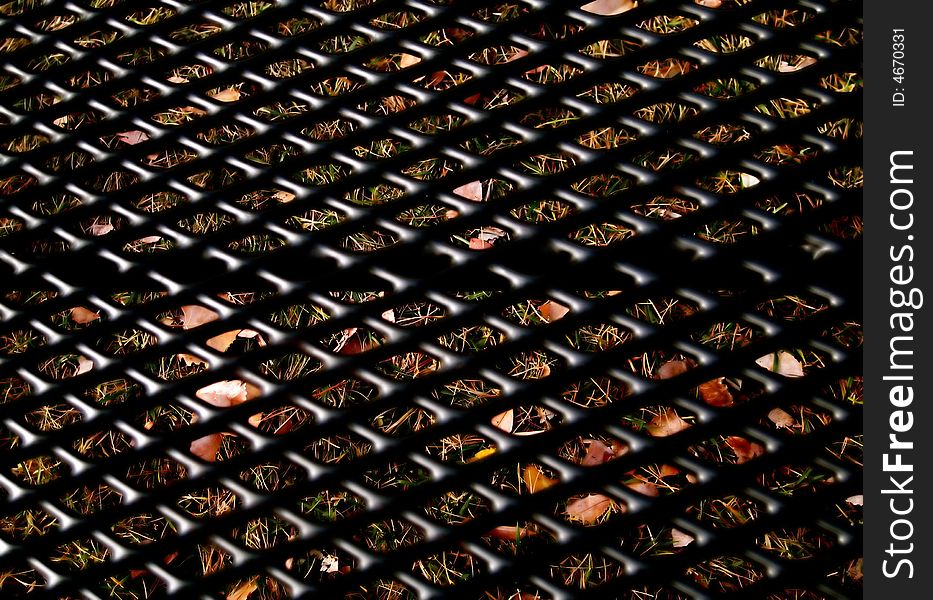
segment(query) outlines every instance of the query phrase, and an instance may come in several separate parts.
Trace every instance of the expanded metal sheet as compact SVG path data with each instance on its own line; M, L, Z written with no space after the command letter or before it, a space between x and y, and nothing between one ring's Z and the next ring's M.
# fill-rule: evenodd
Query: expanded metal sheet
M855 597L860 592L861 465L860 290L861 137L860 4L846 1L598 2L249 2L20 1L0 6L0 315L0 432L4 446L0 471L0 591L37 597L418 598L673 598L721 595L784 598Z

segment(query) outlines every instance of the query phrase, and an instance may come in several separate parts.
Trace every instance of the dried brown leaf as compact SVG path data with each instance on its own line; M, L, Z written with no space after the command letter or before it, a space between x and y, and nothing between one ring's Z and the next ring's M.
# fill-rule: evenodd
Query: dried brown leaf
M186 305L181 307L182 313L182 323L183 329L187 330L192 329L220 318L219 313L204 307L196 305Z
M70 316L73 321L78 324L86 324L94 321L100 319L100 314L78 305L70 310Z
M492 248L493 244L487 241L483 240L479 238L470 238L469 243L469 248L472 250L484 250Z
M672 360L661 365L658 369L657 374L657 378L663 380L673 378L686 372L690 368L690 364L684 360Z
M587 453L581 461L581 465L586 466L592 466L602 464L620 455L615 451L613 447L599 440L593 439L584 439L583 442L587 447ZM622 453L628 450L623 445L622 447Z
M296 198L296 195L287 191L279 190L272 195L278 201L284 204L291 202Z
M207 340L206 345L220 352L225 352L235 340L238 336L240 330L232 330L213 337Z
M515 541L532 534L528 529L516 526L499 526L491 530L487 535L496 538L508 541Z
M523 479L529 493L534 493L552 486L559 481L548 477L535 465L529 464L523 469Z
M605 514L611 507L617 506L610 497L600 494L590 494L581 498L572 501L567 504L566 513L570 519L580 521L587 525L592 524Z
M731 448L736 455L737 459L737 464L742 464L751 460L764 454L765 448L760 444L751 441L739 436L727 436L726 441L727 445Z
M637 6L637 2L633 0L596 0L579 7L584 11L604 16L615 15L631 10Z
M690 427L690 424L685 421L672 409L664 409L661 413L656 416L648 423L647 430L650 435L657 437L664 437L673 435Z
M399 64L399 68L404 69L410 67L421 62L421 58L417 56L405 53L402 53L400 57Z
M700 397L709 405L719 407L732 406L734 403L733 398L728 388L725 384L725 378L721 377L704 383L699 386Z

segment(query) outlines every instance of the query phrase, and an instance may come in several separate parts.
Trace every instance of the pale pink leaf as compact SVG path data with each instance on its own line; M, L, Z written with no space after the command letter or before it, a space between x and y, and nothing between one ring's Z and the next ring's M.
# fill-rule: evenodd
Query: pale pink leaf
M637 6L637 2L633 0L596 0L579 7L584 11L604 16L615 15L631 10Z
M216 320L220 318L219 313L210 309L197 305L186 305L181 307L183 315L182 318L183 329L187 330L195 328L199 326Z
M87 372L91 371L95 366L93 361L83 356L78 356L78 362L77 367L75 375L80 375Z
M191 442L189 450L193 454L207 461L214 462L217 454L222 444L222 434L218 433L214 433L197 439Z
M95 236L103 236L115 230L114 226L110 223L99 223L95 221L88 228L88 234Z
M592 466L602 464L611 460L617 456L612 447L599 440L592 439L582 440L587 446L587 453L582 460L581 464L584 466Z
M296 198L295 194L285 191L280 190L274 193L273 197L280 202L284 204L292 201Z
M782 409L778 408L775 408L768 413L768 418L779 428L791 428L796 425L796 421L793 416Z
M761 357L756 360L756 364L764 368L783 376L792 378L797 377L802 377L804 373L802 365L794 356L787 352L783 351L775 352Z
M484 198L482 181L473 181L458 187L453 190L454 194L475 202L482 202Z
M514 415L513 410L510 409L493 417L491 423L496 427L505 432L511 433L514 425Z
M492 248L493 244L489 242L479 238L470 238L469 243L469 248L472 250L484 250Z
M605 514L610 508L617 505L607 496L600 494L590 494L581 498L572 501L567 504L566 513L570 519L582 522L587 525L592 524Z
M655 484L644 481L637 481L625 484L628 488L636 492L649 497L658 497L660 494Z
M209 366L209 363L205 360L195 355L183 353L176 354L177 359L181 361L187 366L197 365L202 366Z
M240 99L241 93L238 89L232 88L228 88L209 94L211 97L221 102L234 102Z
M674 548L683 548L695 541L695 538L684 532L676 528L672 528L671 533Z
M516 526L499 526L491 530L487 535L496 538L508 541L515 541L524 537L530 534L528 530L524 528Z
M719 8L722 4L722 0L694 0L696 4L709 8Z
M247 400L247 387L244 381L238 380L223 380L197 390L196 396L202 400L214 406L223 408L242 403Z
M147 236L134 241L134 243L146 244L150 244L155 243L162 241L163 237L156 235L151 236Z
M70 316L73 321L78 324L86 324L94 321L100 319L100 314L81 306L78 306L71 309Z
M846 502L851 505L856 506L863 506L863 495L859 494L861 495L856 495L846 498Z
M422 59L414 55L403 53L400 55L399 66L402 70L403 69L410 67L421 62Z
M665 409L648 423L647 430L650 435L657 437L664 437L673 435L690 427L690 424L685 421L673 410Z
M760 183L760 179L753 175L744 172L740 174L741 186L745 189L750 188L755 186Z
M131 130L117 133L116 136L119 140L127 144L132 145L138 144L149 139L149 135L144 132L139 130Z
M238 336L240 330L232 330L213 337L207 340L206 345L220 352L225 352Z
M183 77L177 76L172 76L167 78L167 81L173 83L184 84L189 82L189 80Z
M778 68L778 71L783 73L799 71L816 63L816 59L809 57L803 57L797 64L792 64L786 61L780 61Z
M672 360L663 364L658 368L657 375L657 379L669 379L677 376L687 371L690 366L688 362L683 360Z

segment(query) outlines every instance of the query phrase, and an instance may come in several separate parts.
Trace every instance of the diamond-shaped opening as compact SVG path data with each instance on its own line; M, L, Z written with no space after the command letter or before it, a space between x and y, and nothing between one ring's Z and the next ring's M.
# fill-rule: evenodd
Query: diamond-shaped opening
M496 452L496 445L484 437L473 433L464 433L446 436L425 446L425 450L429 455L434 456L443 461L462 464L478 461Z
M405 111L417 105L416 99L404 94L395 94L371 100L368 100L358 105L358 109L374 116L386 116Z
M188 543L175 547L175 551L165 557L162 561L164 568L174 576L184 580L195 581L205 576L233 567L233 557L218 546L213 544L192 544Z
M428 325L446 317L448 312L443 306L427 301L420 301L408 303L386 311L382 313L382 318L401 327L418 327Z
M455 245L468 248L475 251L489 250L495 246L500 246L508 243L511 238L510 232L494 225L487 225L476 228L472 228L461 233L453 235L450 239Z
M249 417L248 423L260 431L268 435L282 436L290 434L313 421L313 416L307 411L292 404L285 404L257 413Z
M368 229L351 234L340 241L340 247L346 250L357 253L365 253L374 252L394 245L399 242L399 238L393 234L381 229Z
M98 541L90 538L81 538L58 546L51 552L49 560L62 570L70 573L79 572L95 565L99 565L107 561L110 555L110 550Z
M385 342L385 338L377 332L371 329L359 327L353 327L345 329L321 339L320 342L327 350L334 353L348 355L361 353L383 344Z
M39 537L52 530L59 527L58 520L44 509L36 507L5 514L0 517L0 532L6 540L22 541L35 537Z
M687 548L696 542L695 536L688 530L675 527L671 525L661 526L654 525L650 526L641 524L622 538L622 543L630 546L630 553L641 556L667 556L684 552Z
M449 587L468 582L488 569L483 561L463 550L454 548L435 553L414 562L412 566L412 571L430 583L444 587Z
M723 593L736 592L751 585L765 577L765 569L757 564L735 556L720 556L711 560L705 561L687 569L685 574L699 586L715 593Z
M568 236L570 240L583 246L601 248L610 246L632 237L636 235L636 231L630 227L618 222L602 222L587 225L569 234Z
M466 379L458 379L437 388L431 394L433 398L455 407L466 409L484 404L492 399L501 397L503 391L482 378L477 377Z
M634 111L633 115L642 120L660 125L673 125L690 119L699 115L699 111L696 107L686 104L674 102L662 102L643 107Z
M830 471L812 464L788 464L760 474L757 478L757 484L783 496L805 496L810 495L826 487L837 483L837 476Z
M600 83L589 87L584 91L577 94L577 97L599 105L615 103L630 97L638 92L639 88L629 84L625 84L617 81Z
M84 419L82 413L70 405L65 403L51 405L44 405L24 413L22 419L27 425L41 432L56 431L82 421Z
M277 326L292 329L306 329L318 324L330 318L330 314L325 308L309 303L290 305L280 308L268 315L267 320Z
M765 508L758 502L742 495L730 495L705 498L689 506L686 510L686 514L700 523L717 529L741 527L756 519L765 512Z
M238 545L249 550L267 550L283 545L298 535L298 528L286 520L276 515L264 515L250 520L235 528L230 532L229 536Z
M370 422L372 426L384 434L396 437L405 437L422 430L432 427L436 421L436 417L430 412L416 406L400 406L381 411Z
M506 556L531 557L536 556L536 551L544 546L553 545L557 541L554 532L534 521L521 519L511 521L506 524L497 526L484 534L481 539L483 544L495 552Z
M761 328L741 320L725 322L718 322L691 333L691 338L701 344L716 350L726 350L730 352L747 345L754 339L763 337L763 332Z
M354 538L360 540L372 551L382 554L387 554L402 548L410 547L424 540L425 536L421 529L405 519L392 518L371 523L360 530Z
M165 581L147 569L138 569L118 570L110 576L103 579L97 583L96 588L103 597L124 598L146 598L159 593L160 589L166 586Z
M550 376L553 369L563 368L562 361L550 353L543 350L533 350L513 355L499 367L499 370L516 379L525 380L541 379Z
M72 446L79 454L88 459L95 460L108 458L125 452L133 448L135 444L133 439L126 434L115 429L108 429L84 436L72 442Z
M368 440L354 433L347 432L326 437L316 440L304 448L305 455L317 461L328 464L341 464L353 461L371 452L373 445Z
M721 435L691 447L690 451L694 456L714 464L741 464L752 461L766 453L766 447L758 441L742 435Z
M643 408L638 412L627 415L622 419L622 423L634 430L652 437L667 437L676 435L698 423L696 417L684 409L661 405L654 405Z
M414 351L396 355L378 363L375 368L379 372L397 381L408 381L429 375L441 369L441 362L433 356L427 353L419 351Z
M602 525L612 520L615 515L627 512L626 504L600 492L587 492L571 496L559 504L556 510L556 514L566 521L588 527Z
M763 550L767 551L787 560L798 560L813 559L835 546L837 542L829 534L817 528L811 527L789 527L772 530L756 540L756 545Z
M63 462L51 455L39 455L20 462L13 467L9 468L9 472L18 481L32 487L38 487L46 485L64 476L69 476L71 472L70 468Z
M561 422L560 415L542 406L536 405L525 405L504 411L494 416L491 421L494 426L501 430L516 436L529 436L539 434L554 428Z
M345 409L364 404L376 399L378 391L375 387L360 379L350 377L320 386L312 390L308 395L314 402L333 408Z
M775 407L768 412L766 418L760 419L759 424L768 429L774 430L791 435L806 435L827 427L834 421L832 414L808 404L792 404Z
M552 580L567 588L573 589L588 590L624 577L625 572L622 564L598 552L571 554L553 562L549 566L549 575Z
M175 535L175 525L170 520L159 514L146 512L122 518L111 525L110 530L116 538L126 544L133 546L143 546Z
M265 360L259 366L258 371L263 375L280 382L291 381L308 377L322 369L324 365L319 360L303 352L291 352Z
M617 347L632 339L634 333L626 328L606 323L597 323L599 324L588 325L578 328L567 334L565 338L568 344L574 349L587 352L599 352L609 350Z
M454 352L461 353L469 353L482 352L493 348L505 341L506 337L504 333L499 330L486 325L475 325L457 328L453 331L438 338L438 344Z
M413 461L404 460L385 463L378 467L364 471L362 480L364 484L374 489L390 493L402 494L408 490L421 485L431 480L430 472Z
M538 492L559 482L559 476L557 472L550 468L538 463L528 462L522 462L496 470L489 477L489 482L493 487L513 495L526 495Z
M249 487L260 492L272 492L289 488L305 481L307 476L305 470L290 461L284 460L265 460L239 473L239 479Z
M468 522L480 515L488 514L491 510L491 503L484 497L470 490L453 490L444 493L430 500L424 507L425 513L428 517L438 522L450 525L456 525Z
M321 490L314 494L301 499L298 504L298 509L302 515L316 523L335 523L360 512L366 508L364 499L349 491L341 488Z
M624 399L631 391L627 384L615 378L607 376L597 376L572 383L561 392L561 399L574 405L586 408L596 408L608 405Z
M126 473L122 478L123 482L140 491L146 491L164 488L187 478L187 470L182 464L175 460L167 457L154 457L136 461L127 468Z
M664 348L666 349L651 350L629 357L625 364L628 369L646 379L663 379L668 374L666 370L672 367L664 367L670 363L698 364L696 358L688 354Z
M305 581L320 583L331 581L354 570L357 562L351 555L337 548L325 548L320 550L314 549L285 560L285 569Z
M621 481L628 488L644 496L652 497L675 494L688 487L697 483L698 479L694 473L669 464L646 464L625 473Z
M717 54L730 54L750 48L755 44L755 40L747 36L734 32L730 32L705 38L694 43L695 47Z
M684 15L670 13L655 16L641 22L636 25L640 28L655 34L666 35L685 31L699 24L699 21Z
M404 584L399 581L391 579L384 579L364 583L348 592L344 595L345 600L370 600L373 598L389 600L417 600L416 594Z
M237 510L242 503L241 499L227 487L219 485L198 489L184 494L177 499L175 505L187 515L196 519L207 520Z
M24 560L16 559L9 559L6 568L10 574L14 572L15 576L5 578L4 585L4 592L9 593L13 597L24 597L35 590L42 590L47 584L45 577L37 570Z
M572 463L587 467L600 465L616 459L629 451L629 445L609 435L601 434L597 434L586 437L582 436L574 438L562 445L558 451L558 456Z

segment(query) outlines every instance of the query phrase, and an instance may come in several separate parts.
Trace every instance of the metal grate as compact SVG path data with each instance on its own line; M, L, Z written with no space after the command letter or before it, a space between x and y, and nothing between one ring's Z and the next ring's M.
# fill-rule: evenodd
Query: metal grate
M19 0L0 6L0 274L1 490L0 591L41 597L401 598L697 598L722 594L760 598L854 597L860 594L861 463L860 292L861 136L860 3L840 0L657 2L554 2L360 1L152 2Z

